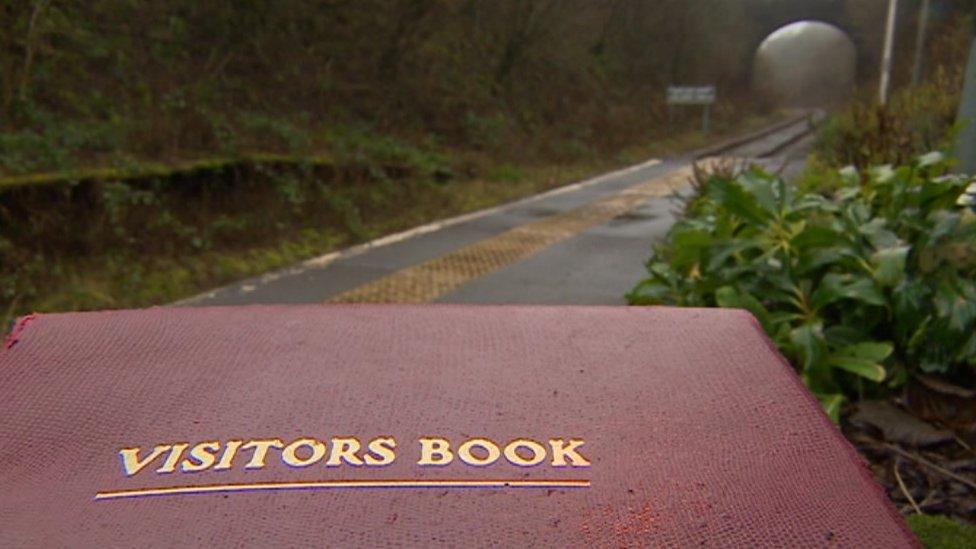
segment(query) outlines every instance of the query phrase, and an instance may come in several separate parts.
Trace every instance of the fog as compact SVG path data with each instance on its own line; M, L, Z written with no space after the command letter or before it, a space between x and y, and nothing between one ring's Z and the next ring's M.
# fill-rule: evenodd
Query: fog
M834 26L819 22L803 21L782 27L767 37L758 48L755 58L753 86L759 92L781 105L802 107L827 106L841 102L848 98L853 91L855 82L856 54L854 43L844 32Z

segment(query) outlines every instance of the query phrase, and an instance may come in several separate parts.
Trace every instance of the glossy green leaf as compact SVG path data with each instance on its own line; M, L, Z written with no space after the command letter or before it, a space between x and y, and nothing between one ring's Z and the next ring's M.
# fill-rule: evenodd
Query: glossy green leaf
M759 241L754 239L739 238L725 244L712 248L710 257L708 259L706 266L706 271L714 271L720 267L734 255L750 249L759 248L761 245Z
M858 197L861 193L860 189L856 187L845 187L847 188L840 189L837 193L837 197L842 200L850 200Z
M654 305L667 303L671 293L671 288L667 285L659 281L650 279L641 282L627 295L627 299L633 304Z
M829 356L827 362L830 366L844 370L854 374L879 383L885 380L886 372L884 367L870 360L845 356Z
M835 394L818 394L816 395L825 412L834 423L839 423L840 419L840 412L844 399L843 395L834 393Z
M847 274L830 273L824 277L812 298L812 304L817 309L843 299L849 299L872 305L882 305L886 303L885 298L875 286L873 280L869 278Z
M940 151L933 151L918 157L918 163L919 167L930 167L944 163L945 157Z
M769 311L755 297L748 293L741 292L730 286L725 286L716 290L716 300L719 306L727 308L738 308L747 310L755 316L768 333L771 327Z
M700 261L701 253L703 249L713 242L711 235L705 230L684 226L671 235L671 242L673 246L674 254L672 258L673 266L680 271L685 271Z
M779 187L777 181L765 174L748 172L737 180L746 193L753 198L758 206L764 210L764 212L770 216L775 216L780 210L778 193L775 189Z
M838 351L838 355L868 360L876 362L880 362L886 359L893 351L893 345L888 342L879 342L870 341L859 343L844 347Z
M891 287L896 285L903 279L907 255L910 250L910 246L897 246L876 251L871 257L871 262L874 267L873 277L881 285L885 287Z
M847 239L843 234L829 227L822 225L811 225L806 227L792 238L790 243L793 248L802 252L810 252L809 248L837 246L846 243Z
M874 248L879 249L893 247L901 244L897 234L888 229L888 221L882 218L874 218L858 227L859 232L868 238Z
M869 337L867 333L858 327L839 325L835 325L824 328L825 339L832 348L844 347L858 343L863 341Z
M801 324L792 330L789 337L794 356L798 357L803 367L802 375L808 386L815 391L829 390L835 390L835 385L832 380L829 367L826 362L827 346L820 332L822 327L820 322Z
M761 207L755 198L749 194L736 182L729 180L717 180L709 188L710 197L730 212L748 222L764 225L771 215Z
M891 182L895 175L895 169L890 165L882 165L873 167L869 170L869 174L873 182L883 184Z
M858 188L860 181L860 174L855 166L846 166L838 172L843 181L847 186L847 188Z

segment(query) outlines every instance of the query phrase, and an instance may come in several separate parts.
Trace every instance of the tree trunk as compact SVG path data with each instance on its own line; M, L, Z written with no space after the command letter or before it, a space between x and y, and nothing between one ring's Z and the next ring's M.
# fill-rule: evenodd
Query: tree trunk
M25 51L19 87L18 96L21 101L26 101L27 97L31 68L36 49L37 33L37 27L41 14L50 2L50 0L35 0L28 25L25 43Z

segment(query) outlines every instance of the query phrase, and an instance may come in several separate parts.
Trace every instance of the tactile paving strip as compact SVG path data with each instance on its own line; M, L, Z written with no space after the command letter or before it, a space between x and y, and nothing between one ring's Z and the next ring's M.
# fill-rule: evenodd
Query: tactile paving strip
M420 303L432 301L456 289L466 283L531 256L560 241L628 212L648 200L669 194L684 184L693 174L690 166L633 186L607 197L571 210L511 229L496 236L482 240L439 257L401 270L332 297L329 303Z

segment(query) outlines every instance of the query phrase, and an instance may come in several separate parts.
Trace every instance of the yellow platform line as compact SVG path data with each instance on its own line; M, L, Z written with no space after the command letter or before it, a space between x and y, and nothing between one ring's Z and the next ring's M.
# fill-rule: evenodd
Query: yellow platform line
M145 488L129 490L99 492L95 495L94 500L104 500L156 496L189 495L198 494L260 491L367 488L407 488L419 489L442 488L492 488L496 489L515 488L588 488L591 484L589 480L508 480L343 480L276 482L201 485L158 488Z
M565 212L513 228L498 235L484 239L436 258L398 271L332 297L329 303L421 303L433 301L466 283L536 254L554 244L630 211L650 199L667 195L686 183L693 173L690 166L632 186L606 197Z

